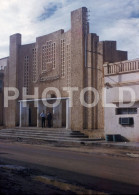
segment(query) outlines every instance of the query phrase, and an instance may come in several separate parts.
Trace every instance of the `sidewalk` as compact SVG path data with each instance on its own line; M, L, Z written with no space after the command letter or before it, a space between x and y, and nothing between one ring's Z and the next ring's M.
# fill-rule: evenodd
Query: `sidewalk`
M139 142L121 142L107 141L103 139L99 138L90 138L82 133L78 131L65 130L64 128L55 129L53 128L43 128L26 127L22 127L24 128L20 128L2 129L0 131L0 140L4 140L4 139L9 141L22 142L32 144L44 145L49 144L54 144L55 146L62 147L80 147L87 146L91 147L95 146L108 148L112 148L127 149L139 151Z
M139 142L115 142L101 141L95 141L91 143L93 144L91 145L97 145L103 147L110 147L124 149L139 150Z

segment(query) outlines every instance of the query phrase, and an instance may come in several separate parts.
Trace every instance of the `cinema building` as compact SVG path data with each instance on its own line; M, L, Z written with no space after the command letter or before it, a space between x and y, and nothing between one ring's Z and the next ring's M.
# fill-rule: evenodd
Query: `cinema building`
M40 114L43 110L52 112L53 116L53 127L58 128L64 127L65 128L75 130L83 130L104 129L104 110L101 103L102 101L102 88L104 83L103 78L103 65L106 62L112 63L127 60L127 52L116 50L116 41L99 41L99 37L96 33L89 33L88 12L87 8L83 7L79 9L71 12L71 29L66 32L62 29L52 33L36 38L36 42L25 45L22 45L21 40L21 34L15 34L10 36L9 56L0 60L0 125L3 125L7 127L23 126L33 126L40 127L41 123ZM92 87L97 90L100 96L98 104L94 107L86 107L81 104L80 99L80 92L87 87ZM8 107L4 107L4 87L13 87L18 89L19 93L19 97L15 100L9 100ZM42 99L42 94L45 89L51 87L53 87L58 89L62 97L58 97L53 90L49 90L45 98L53 106L50 108L43 104ZM87 104L91 104L94 100L94 93L89 90L84 95L84 99ZM26 91L27 95L31 95L35 94L35 88L39 88L38 97L24 98L22 87L26 87ZM79 88L73 92L73 106L69 108L69 104L71 97L69 92L71 88ZM10 90L8 93L11 97L15 95L14 91ZM56 107L54 102L58 99L60 100L60 104ZM38 107L34 107L34 102L38 102ZM27 107L23 107L23 102L27 103ZM62 89L66 87L66 91Z

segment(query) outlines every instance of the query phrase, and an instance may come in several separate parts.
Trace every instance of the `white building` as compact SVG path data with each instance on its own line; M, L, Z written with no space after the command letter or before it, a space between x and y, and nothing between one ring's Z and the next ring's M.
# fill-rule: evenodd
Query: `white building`
M104 93L104 98L107 105L105 103L104 114L104 128L106 137L108 141L116 141L112 139L121 137L123 141L124 140L135 141L139 141L139 59L134 59L136 60L116 62L118 63L116 63L104 64L104 86L105 84Z

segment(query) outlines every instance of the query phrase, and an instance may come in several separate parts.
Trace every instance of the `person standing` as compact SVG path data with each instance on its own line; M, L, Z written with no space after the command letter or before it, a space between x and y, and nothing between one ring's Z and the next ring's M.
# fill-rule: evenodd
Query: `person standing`
M51 128L52 115L48 110L47 119L48 123L48 127Z
M46 116L44 112L44 109L43 111L40 115L42 122L42 128L45 127L45 122Z

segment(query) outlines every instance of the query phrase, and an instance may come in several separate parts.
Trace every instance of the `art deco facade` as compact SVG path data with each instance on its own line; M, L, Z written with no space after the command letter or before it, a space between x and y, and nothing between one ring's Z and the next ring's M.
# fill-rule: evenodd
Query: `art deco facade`
M0 94L0 106L2 111L0 114L0 124L9 127L22 125L23 126L40 126L40 112L47 109L42 103L42 92L49 87L55 87L61 92L61 103L59 106L49 109L53 114L53 127L66 127L74 130L93 129L104 129L104 112L101 103L103 98L100 98L99 102L94 108L89 108L82 106L79 99L82 88L91 87L97 89L101 97L103 82L103 64L107 62L111 63L121 61L127 59L127 52L116 50L116 41L99 41L98 35L89 32L88 13L87 8L84 7L71 12L71 29L68 31L60 30L37 38L35 43L24 45L21 44L21 34L15 34L10 36L10 53L9 57L0 60L1 71L0 72L0 85L1 89ZM9 101L9 104L7 108L3 107L4 96L3 93L4 87L16 87L19 91L19 95L18 99ZM38 103L39 105L37 109L33 104L35 98L31 98L27 103L27 108L22 107L23 100L22 87L27 87L27 95L33 95L35 86L39 88ZM76 87L79 89L73 93L73 106L69 109L69 92L63 90L63 87ZM92 103L94 96L92 92L88 91L85 95L85 100L87 104ZM50 98L57 98L52 90L47 95L48 100L52 103L55 99ZM11 91L10 96L15 95Z

